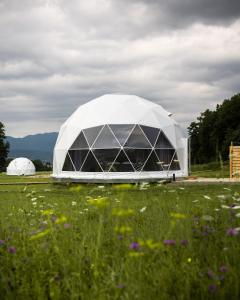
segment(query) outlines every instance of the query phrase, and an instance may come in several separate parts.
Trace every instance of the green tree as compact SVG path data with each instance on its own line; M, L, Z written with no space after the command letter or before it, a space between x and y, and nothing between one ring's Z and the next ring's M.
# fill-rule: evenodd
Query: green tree
M6 142L5 129L4 124L0 122L0 171L5 171L6 166L6 162L9 151L9 144L10 143Z
M240 145L240 94L236 94L230 99L224 100L222 104L216 106L216 110L212 111L208 109L205 112L201 113L196 122L192 122L188 128L189 135L191 140L191 153L192 163L207 163L213 161L218 161L220 157L224 160L228 160L229 150L229 146L232 142Z

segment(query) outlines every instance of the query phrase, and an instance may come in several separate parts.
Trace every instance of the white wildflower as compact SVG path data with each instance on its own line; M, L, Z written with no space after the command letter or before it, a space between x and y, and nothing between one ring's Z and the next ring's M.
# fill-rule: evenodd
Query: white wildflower
M202 196L206 199L210 200L212 198L210 196L206 195Z
M140 210L141 213L143 213L146 209L148 207L144 206L146 207L142 207Z

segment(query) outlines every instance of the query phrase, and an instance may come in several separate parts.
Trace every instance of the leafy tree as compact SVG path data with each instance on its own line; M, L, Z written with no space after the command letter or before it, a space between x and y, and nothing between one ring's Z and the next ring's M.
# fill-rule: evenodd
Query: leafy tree
M192 163L207 163L213 161L217 161L220 156L224 160L228 160L229 146L232 142L236 144L240 144L240 94L236 94L230 99L224 100L221 105L217 105L216 110L212 111L208 109L205 112L201 113L196 122L192 122L188 128L189 134L191 141L191 153Z
M6 139L5 134L5 129L4 124L0 122L0 171L5 171L6 165L6 161L9 151L9 143L4 139Z

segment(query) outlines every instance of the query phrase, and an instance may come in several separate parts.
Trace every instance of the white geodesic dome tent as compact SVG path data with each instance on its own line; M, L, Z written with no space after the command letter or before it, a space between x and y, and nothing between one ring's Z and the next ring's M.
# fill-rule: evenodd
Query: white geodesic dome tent
M28 159L23 157L20 157L15 159L10 162L7 168L7 175L19 175L17 176L24 175L34 175L36 171L35 168L35 167L31 160Z
M134 182L143 180L150 181L156 181L160 179L169 178L175 174L176 177L188 176L188 141L179 126L172 118L170 113L165 110L159 105L134 95L114 95L108 94L95 99L79 107L66 121L61 127L55 147L54 151L53 172L53 177L58 180L67 179L71 181L96 182L108 181L111 182Z

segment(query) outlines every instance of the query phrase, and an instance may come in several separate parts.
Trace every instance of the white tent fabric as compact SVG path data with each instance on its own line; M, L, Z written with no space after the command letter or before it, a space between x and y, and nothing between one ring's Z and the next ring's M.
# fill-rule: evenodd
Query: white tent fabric
M134 95L129 95L107 94L93 100L79 107L65 122L61 127L55 147L54 151L53 172L53 177L59 179L66 178L84 180L99 179L107 180L112 178L117 179L131 179L136 180L139 178L146 180L149 178L169 178L174 172L177 177L188 176L188 140L184 135L180 127L172 118L170 113L163 109L160 105ZM160 129L165 135L175 149L178 156L180 166L180 170L172 172L171 171L145 172L99 172L63 171L64 162L69 149L79 135L82 130L106 124L137 124Z
M16 176L25 175L34 175L36 171L35 168L35 167L31 160L28 159L23 157L22 157L14 159L10 162L7 168L7 175L18 175Z

